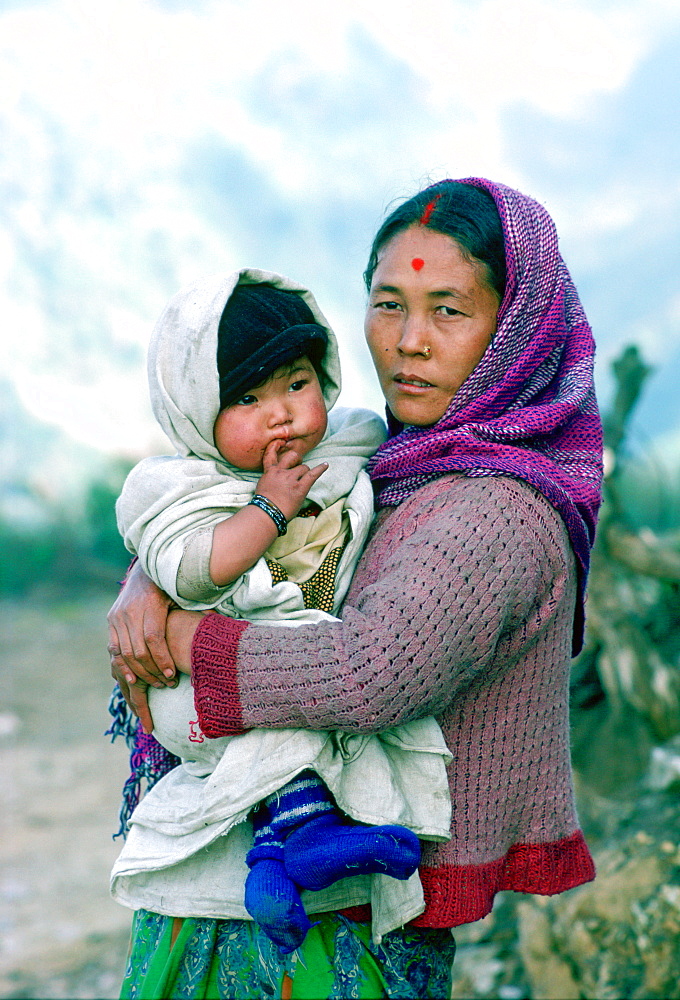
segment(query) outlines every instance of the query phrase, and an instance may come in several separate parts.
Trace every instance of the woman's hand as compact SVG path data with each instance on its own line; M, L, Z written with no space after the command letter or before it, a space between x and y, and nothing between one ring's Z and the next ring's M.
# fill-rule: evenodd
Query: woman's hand
M148 578L139 565L135 563L118 598L108 615L109 629L109 650L112 675L119 685L128 705L141 722L145 732L152 733L153 722L148 706L147 693L148 687L176 686L177 670L190 673L191 641L202 614L179 611L171 612L172 600Z
M151 581L137 562L130 571L125 584L108 615L109 631L109 651L112 667L128 684L135 684L138 678L155 687L176 685L176 669L165 639L167 618L173 601Z
M150 733L153 727L146 694L149 685L160 687L176 684L176 669L165 639L167 618L172 600L148 578L136 562L129 572L127 580L109 614L109 651L112 675L119 685L127 703L141 721L145 732Z

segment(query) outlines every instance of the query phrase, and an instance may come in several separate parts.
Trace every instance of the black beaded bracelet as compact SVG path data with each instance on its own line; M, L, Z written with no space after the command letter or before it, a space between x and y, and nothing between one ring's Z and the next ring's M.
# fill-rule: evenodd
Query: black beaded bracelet
M255 494L248 503L256 506L270 516L276 525L279 537L287 534L287 521L284 515L279 508L263 495Z

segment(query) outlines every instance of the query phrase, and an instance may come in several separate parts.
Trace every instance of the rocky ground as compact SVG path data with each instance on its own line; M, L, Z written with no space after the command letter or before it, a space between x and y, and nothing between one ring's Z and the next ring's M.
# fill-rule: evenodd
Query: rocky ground
M108 897L108 872L119 848L110 836L116 828L120 788L127 774L127 752L121 743L112 746L103 733L108 725L106 706L110 689L104 620L110 599L97 595L72 603L48 594L0 606L0 777L4 807L0 821L0 998L116 998L125 961L130 915ZM489 918L459 930L454 990L455 1000L651 1000L680 997L680 797L680 742L656 750L657 775L650 785L648 768L652 747L629 719L614 724L594 714L575 720L574 737L580 812L599 867L596 881L553 899L502 894Z
M458 951L454 968L453 1000L679 1000L680 990L680 736L656 747L638 717L611 718L601 704L574 716L572 727L577 799L581 821L596 862L596 880L553 898L502 892L491 915L456 932Z
M636 803L598 801L597 806L619 819L612 833L603 840L590 836L598 874L594 882L553 898L503 893L489 918L459 930L456 936L459 948L455 965L454 1000L655 1000L680 998L680 850L678 843L680 808L677 792L651 792Z

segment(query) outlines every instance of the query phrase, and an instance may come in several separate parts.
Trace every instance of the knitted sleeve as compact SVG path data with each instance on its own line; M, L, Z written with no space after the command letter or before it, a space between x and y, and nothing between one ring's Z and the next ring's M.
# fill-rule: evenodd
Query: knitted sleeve
M460 475L429 484L383 519L365 550L339 622L290 629L250 627L211 614L199 626L191 655L196 704L202 729L208 736L219 736L253 727L337 728L352 732L374 732L424 715L439 715L468 687L512 666L553 620L573 565L564 525L551 506L528 485L505 477L468 478Z

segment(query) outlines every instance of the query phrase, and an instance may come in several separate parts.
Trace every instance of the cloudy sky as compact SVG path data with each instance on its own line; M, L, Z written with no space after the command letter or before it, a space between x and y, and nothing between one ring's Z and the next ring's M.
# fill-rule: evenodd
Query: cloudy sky
M128 455L157 446L146 398L144 350L152 324L171 294L199 274L248 265L276 270L309 284L342 340L346 403L383 406L362 341L362 272L373 232L390 203L443 176L483 175L517 186L544 203L556 219L564 255L576 281L599 343L598 382L604 401L609 391L608 364L624 343L637 342L656 371L635 425L638 442L677 437L680 426L680 289L677 276L680 257L680 6L676 0L373 0L336 3L269 0L0 0L0 300L4 411L57 426L79 444Z

